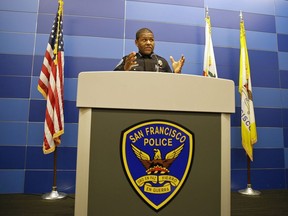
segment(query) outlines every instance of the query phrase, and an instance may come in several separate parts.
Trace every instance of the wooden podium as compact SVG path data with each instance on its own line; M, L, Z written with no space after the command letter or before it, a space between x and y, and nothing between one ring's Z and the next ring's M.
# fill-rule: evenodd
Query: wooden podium
M172 215L191 216L230 216L230 114L235 112L234 81L181 74L149 72L107 72L80 72L78 80L77 105L79 110L78 148L77 161L75 211L76 216L92 215L103 216L114 216L118 215L133 216L168 216ZM125 129L142 122L159 119L181 125L193 133L193 157L189 171L181 188L173 198L162 208L158 210L151 208L137 193L127 178L121 156L121 137Z

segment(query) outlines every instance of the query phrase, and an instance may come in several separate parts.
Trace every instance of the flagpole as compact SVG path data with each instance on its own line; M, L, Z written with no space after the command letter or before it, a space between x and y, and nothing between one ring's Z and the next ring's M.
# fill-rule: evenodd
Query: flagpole
M59 192L57 190L57 183L56 185L57 179L57 147L56 145L54 152L54 160L53 177L53 182L52 191L43 195L42 196L43 199L50 200L62 199L66 197L67 195L65 193Z
M247 187L244 189L239 190L238 192L244 195L255 196L260 195L261 193L260 191L254 190L252 189L251 178L251 159L247 153L246 152L247 162ZM240 11L240 22L244 22L243 17L242 11ZM242 98L241 97L241 100L242 102ZM242 95L240 96L242 97ZM241 47L240 48L241 50ZM241 106L242 108L242 105Z
M251 180L251 161L248 155L247 156L247 188L239 190L238 192L244 195L255 196L260 195L261 193L260 191L256 190L255 191L252 187Z

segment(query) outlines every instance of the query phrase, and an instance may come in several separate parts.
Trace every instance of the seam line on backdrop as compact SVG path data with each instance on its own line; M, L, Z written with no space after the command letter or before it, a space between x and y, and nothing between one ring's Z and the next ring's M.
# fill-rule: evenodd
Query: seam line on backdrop
M123 45L122 52L122 56L125 56L125 51L126 41L125 43L126 39L125 41L126 35L126 18L127 4L127 0L125 0L124 16L124 25L123 40Z

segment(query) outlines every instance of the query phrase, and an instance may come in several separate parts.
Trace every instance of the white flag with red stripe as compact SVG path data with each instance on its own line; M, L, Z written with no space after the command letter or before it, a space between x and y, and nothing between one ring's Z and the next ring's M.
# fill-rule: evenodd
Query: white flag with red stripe
M205 44L204 57L203 72L203 76L212 77L217 78L218 77L214 52L213 44L211 34L211 26L210 17L207 15L205 19L205 24L206 22L205 29Z
M55 18L50 35L48 44L46 50L38 83L38 90L43 96L47 101L46 108L44 130L43 151L45 155L54 151L56 146L60 144L61 140L61 136L64 132L63 94L64 82L64 54L63 31L63 1L60 0L59 3L58 12Z

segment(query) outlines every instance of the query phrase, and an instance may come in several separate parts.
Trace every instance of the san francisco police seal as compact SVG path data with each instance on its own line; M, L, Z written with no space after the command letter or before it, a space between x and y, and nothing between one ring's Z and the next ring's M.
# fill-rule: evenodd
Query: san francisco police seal
M148 205L157 211L163 207L177 194L184 183L189 173L192 164L193 150L193 133L184 128L178 124L161 120L153 120L151 121L143 122L126 129L122 134L122 159L124 168L127 176L130 182L136 191Z

